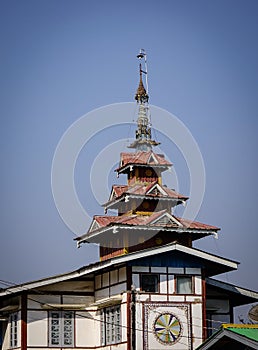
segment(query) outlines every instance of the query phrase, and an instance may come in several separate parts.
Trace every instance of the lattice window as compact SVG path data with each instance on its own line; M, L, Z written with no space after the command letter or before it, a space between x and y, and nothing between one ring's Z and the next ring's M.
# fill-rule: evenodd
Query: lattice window
M121 342L121 306L119 305L115 305L117 306L114 306L102 309L101 314L101 345L105 345L119 343Z
M10 347L13 348L18 346L18 313L12 313L10 316L9 322L10 324Z
M49 324L49 345L52 346L58 346L69 347L73 346L74 342L74 313L71 311L51 311L50 313Z

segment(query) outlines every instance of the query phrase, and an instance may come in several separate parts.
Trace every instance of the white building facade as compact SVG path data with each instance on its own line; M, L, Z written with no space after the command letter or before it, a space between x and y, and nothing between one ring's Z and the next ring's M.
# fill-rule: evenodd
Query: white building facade
M162 173L172 166L162 154L153 153L152 147L160 144L152 139L148 113L148 96L142 81L142 70L140 64L140 83L135 97L139 107L136 136L130 147L136 150L130 153L122 153L117 174L127 176L127 183L123 185L113 185L108 202L104 205L106 213L109 209L117 210L117 216L102 215L94 217L88 232L77 239L78 246L88 242L100 245L100 261L70 273L0 290L0 342L2 350L86 349L147 350L191 350L196 348L224 322L233 322L233 307L258 301L257 293L212 279L214 276L237 269L238 263L197 249L192 246L194 241L207 236L217 234L217 227L197 222L191 222L173 215L174 207L185 203L189 198L162 184Z

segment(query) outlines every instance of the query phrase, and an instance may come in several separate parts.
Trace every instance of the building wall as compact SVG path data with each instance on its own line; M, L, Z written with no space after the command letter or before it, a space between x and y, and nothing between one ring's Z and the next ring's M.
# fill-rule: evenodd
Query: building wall
M80 304L91 305L94 301L94 296L72 295L66 295L62 294L56 295L28 295L27 310L27 344L29 348L38 347L49 347L49 314L50 310L58 310L50 306L54 304L72 304L76 305ZM94 330L98 327L95 320L95 311L78 310L74 310L74 329L75 331L74 346L90 347L94 347L97 340L95 335L99 333ZM91 330L91 337L87 331L87 330Z
M191 343L193 339L193 349L201 344L203 340L203 305L201 269L197 268L174 268L160 267L138 266L132 266L132 280L136 290L136 326L137 348L153 350L165 349L173 344L173 349L191 349ZM176 340L166 344L166 341L162 342L159 337L155 335L156 323L159 317L167 318L169 314L177 317L180 322L181 334ZM145 274L157 274L159 283L158 291L154 293L147 293L142 290L141 276ZM193 289L193 293L189 294L177 294L176 289L176 282L177 276L192 276Z
M69 283L62 283L50 286L49 289L34 291L27 296L27 347L32 350L49 348L49 315L52 310L56 310L52 305L69 304L74 305L74 346L83 349L113 349L122 350L129 349L128 342L133 335L132 322L133 313L131 308L134 294L135 296L135 329L136 349L151 350L160 350L172 347L176 350L194 349L202 343L204 336L204 329L206 325L203 319L205 314L205 304L209 310L214 310L214 303L217 307L217 315L228 315L230 311L229 301L213 299L205 300L204 282L202 278L202 272L200 268L152 266L119 266L96 274L94 281L88 282L78 281L78 286L75 282ZM119 325L121 338L114 344L103 346L102 336L103 312L109 308L117 307L121 309ZM179 324L178 328L180 332L179 337L175 332L175 339L164 340L157 333L157 324L170 320ZM144 290L142 283L142 275L158 275L158 286L156 292L148 292ZM177 283L178 277L191 277L192 287L191 293L180 294L177 290ZM2 350L10 349L10 324L8 324L4 337ZM18 350L21 345L21 303L18 302ZM84 308L79 310L76 305L84 304ZM133 283L135 294L130 288Z

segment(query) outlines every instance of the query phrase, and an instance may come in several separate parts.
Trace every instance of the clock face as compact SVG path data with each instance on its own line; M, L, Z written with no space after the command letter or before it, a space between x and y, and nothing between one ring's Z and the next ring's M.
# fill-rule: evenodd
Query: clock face
M179 340L182 328L179 320L174 314L167 312L164 313L160 314L155 320L153 326L153 331L156 338L160 343L167 345L173 345Z

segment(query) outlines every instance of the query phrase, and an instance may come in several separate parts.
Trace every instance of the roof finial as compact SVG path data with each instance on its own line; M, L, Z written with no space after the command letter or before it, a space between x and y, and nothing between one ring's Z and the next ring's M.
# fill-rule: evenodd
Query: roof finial
M146 54L144 49L141 49L139 54L137 56L140 60L144 58L145 70L142 69L142 65L140 61L139 67L140 79L138 88L135 97L136 100L139 105L137 124L136 136L136 140L128 147L137 149L139 151L149 151L153 148L151 147L160 144L154 140L152 140L151 135L151 131L149 115L149 109L148 102L149 98L148 93L147 70ZM144 73L146 77L145 82L146 82L147 92L144 86L142 78L142 73Z
M135 95L135 99L136 99L138 103L148 103L149 96L148 95L148 89L147 70L147 57L146 53L144 49L140 49L140 51L137 57L140 61L139 67L140 79L139 85L137 91ZM146 74L145 75L145 80L147 91L146 90L143 83L142 78L142 73ZM141 60L144 59L145 69L146 70L142 70L142 67Z
M142 79L142 73L146 73L142 70L142 66L141 63L139 64L140 78L139 85L137 91L135 95L135 99L136 99L138 103L144 103L148 102L149 97L144 86Z

